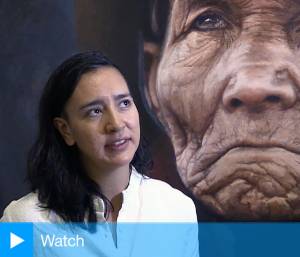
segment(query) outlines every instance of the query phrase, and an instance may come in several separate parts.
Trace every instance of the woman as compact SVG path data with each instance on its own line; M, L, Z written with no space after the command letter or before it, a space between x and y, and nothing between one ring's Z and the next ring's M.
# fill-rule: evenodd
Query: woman
M11 203L5 210L1 222L89 222L110 221L114 222L127 221L189 221L196 222L196 214L193 202L181 192L160 181L152 179L142 175L147 169L151 162L147 160L147 156L140 141L140 128L138 112L128 88L126 81L117 67L106 57L99 52L87 52L73 56L61 64L51 75L43 92L39 108L39 132L37 140L30 152L28 163L28 176L32 192L20 199Z

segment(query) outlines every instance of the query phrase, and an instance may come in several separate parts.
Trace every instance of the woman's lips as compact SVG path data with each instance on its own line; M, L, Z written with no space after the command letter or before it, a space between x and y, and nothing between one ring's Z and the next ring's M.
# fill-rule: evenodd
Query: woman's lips
M130 139L131 138L120 138L122 139L118 139L110 141L109 143L105 145L105 148L111 151L122 151L126 149L129 143Z

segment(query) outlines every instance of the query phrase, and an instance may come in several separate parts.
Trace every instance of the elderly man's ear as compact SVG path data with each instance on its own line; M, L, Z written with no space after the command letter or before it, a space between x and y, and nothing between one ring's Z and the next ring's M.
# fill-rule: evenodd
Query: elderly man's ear
M150 42L145 42L144 45L144 52L145 68L144 66L145 72L144 71L145 77L145 79L146 83L144 91L146 98L148 104L158 117L160 116L160 111L158 99L157 94L157 89L156 85L157 77L157 71L159 63L160 46L157 44Z

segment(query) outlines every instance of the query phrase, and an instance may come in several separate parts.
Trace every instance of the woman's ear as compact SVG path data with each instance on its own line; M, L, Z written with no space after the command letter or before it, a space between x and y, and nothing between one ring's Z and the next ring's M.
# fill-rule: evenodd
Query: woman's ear
M60 117L55 117L53 121L55 127L59 132L63 138L66 144L70 146L74 145L75 143L75 141L72 134L70 127L68 123L65 119Z

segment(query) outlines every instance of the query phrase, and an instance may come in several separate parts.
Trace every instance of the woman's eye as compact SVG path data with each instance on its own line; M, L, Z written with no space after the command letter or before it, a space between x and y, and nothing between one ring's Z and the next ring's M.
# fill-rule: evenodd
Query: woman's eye
M127 99L123 100L120 102L120 107L123 108L129 107L131 104L131 100Z
M220 14L212 13L207 13L207 12L198 16L194 21L192 27L193 29L201 31L205 31L220 30L225 28L228 27L228 23Z
M89 110L87 114L89 117L95 117L101 115L102 112L100 108L94 108L96 109Z

